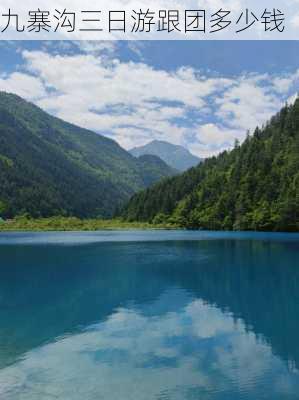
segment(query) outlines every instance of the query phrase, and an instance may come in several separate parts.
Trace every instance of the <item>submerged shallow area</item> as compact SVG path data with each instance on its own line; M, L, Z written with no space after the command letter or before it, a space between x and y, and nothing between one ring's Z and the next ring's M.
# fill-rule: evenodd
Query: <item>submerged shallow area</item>
M0 233L0 398L5 400L78 399L138 400L163 399L209 399L214 400L299 399L299 234L289 234L164 231L108 231L103 232L41 233Z

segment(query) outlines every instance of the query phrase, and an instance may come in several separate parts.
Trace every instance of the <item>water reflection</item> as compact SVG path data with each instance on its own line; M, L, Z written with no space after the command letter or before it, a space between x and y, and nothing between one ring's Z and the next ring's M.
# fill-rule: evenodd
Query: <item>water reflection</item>
M123 243L97 244L81 246L3 246L1 250L0 313L0 397L10 400L19 399L156 399L297 399L299 391L298 315L299 307L299 254L296 242L216 240L197 242Z

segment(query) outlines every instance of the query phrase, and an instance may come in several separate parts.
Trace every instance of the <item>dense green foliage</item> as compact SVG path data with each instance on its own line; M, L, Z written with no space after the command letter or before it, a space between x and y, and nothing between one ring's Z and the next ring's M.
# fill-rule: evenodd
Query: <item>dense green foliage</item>
M0 92L0 217L11 218L17 215L28 214L34 217L46 217L56 215L87 217L106 217L112 215L116 208L121 206L133 193L146 187L163 177L173 175L174 171L161 160L146 159L138 160L123 149L114 141L92 132L80 128L49 115L37 107L14 95Z
M135 147L129 152L136 157L139 157L145 155L153 155L157 156L165 162L170 166L175 169L182 172L190 168L199 164L202 160L189 152L186 148L163 141L155 140L145 145L140 147Z
M299 98L293 106L286 106L261 129L257 128L252 136L250 134L241 146L237 143L231 152L226 151L216 157L212 157L197 167L193 168L181 175L165 180L142 192L134 195L123 211L123 216L128 220L177 223L184 227L217 230L258 230L281 231L299 231Z
M175 226L168 224L155 225L143 222L129 222L118 219L81 219L74 217L60 217L38 218L31 219L31 218L21 216L11 220L0 222L0 232L3 231L87 231L108 230L155 229L172 229L176 228Z

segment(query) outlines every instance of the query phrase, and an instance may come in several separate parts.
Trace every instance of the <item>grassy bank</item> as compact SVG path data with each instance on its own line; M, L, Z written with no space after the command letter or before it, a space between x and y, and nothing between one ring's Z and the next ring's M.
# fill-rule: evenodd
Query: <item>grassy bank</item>
M22 217L15 218L17 219L0 222L0 231L86 231L109 230L151 229L175 229L175 225L165 224L155 224L155 225L147 223L132 222L128 222L117 219L108 220L96 219L81 219L73 217L57 217L34 219Z

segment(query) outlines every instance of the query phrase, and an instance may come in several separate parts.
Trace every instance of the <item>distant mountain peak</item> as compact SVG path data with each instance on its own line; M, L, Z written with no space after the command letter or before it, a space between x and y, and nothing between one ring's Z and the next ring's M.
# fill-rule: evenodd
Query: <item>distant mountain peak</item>
M160 140L154 140L143 146L137 147L130 150L130 152L133 156L138 157L145 155L154 155L160 158L171 167L175 169L180 171L184 171L199 164L203 160L192 154L189 150L182 146L170 143L166 141Z

